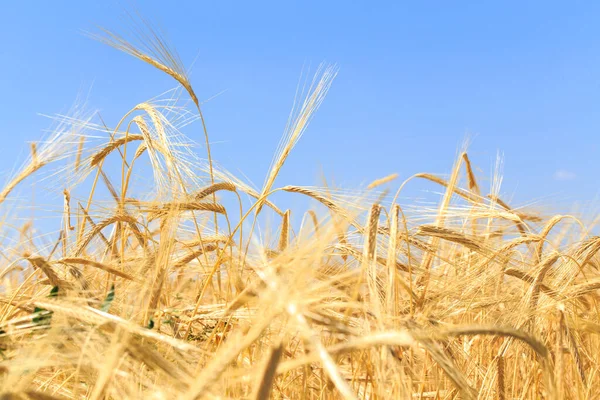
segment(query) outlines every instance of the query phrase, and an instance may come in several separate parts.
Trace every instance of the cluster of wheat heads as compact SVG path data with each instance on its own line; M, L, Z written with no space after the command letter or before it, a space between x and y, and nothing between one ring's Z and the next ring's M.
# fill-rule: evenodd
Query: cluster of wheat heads
M600 238L591 235L592 226L564 214L547 218L512 208L498 197L498 185L493 183L490 195L482 195L466 153L461 153L448 179L421 173L405 181L393 198L378 190L396 176L378 180L361 192L274 185L279 171L327 91L336 70L323 68L295 109L262 190L256 190L222 169L193 155L177 128L199 119L206 134L199 102L177 57L155 36L144 51L109 33L104 40L172 76L191 97L196 111L192 113L170 102L150 101L135 107L112 129L82 117L62 117L63 127L42 147L33 146L29 162L0 192L0 204L6 208L12 191L29 176L67 157L74 162L52 174L64 178L61 222L49 245L35 230L35 220L18 227L3 216L1 257L0 388L5 399L154 399L241 398L265 399L378 398L485 399L592 398L600 391L598 295ZM438 207L401 205L396 202L403 187L418 178L444 189ZM282 210L272 201L273 193L311 197L316 210ZM145 161L153 173L150 189L136 190L135 168ZM264 212L275 215L272 233L255 228ZM103 144L90 146L94 131L103 133ZM292 222L293 215L304 215L299 228Z

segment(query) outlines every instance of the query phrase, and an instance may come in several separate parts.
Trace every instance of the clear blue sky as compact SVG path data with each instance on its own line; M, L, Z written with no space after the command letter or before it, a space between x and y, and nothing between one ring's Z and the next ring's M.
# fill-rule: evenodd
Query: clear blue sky
M257 186L261 185L283 131L303 65L335 61L341 69L329 95L282 172L280 184L318 184L321 171L344 187L355 187L395 171L403 179L417 172L448 173L464 137L473 137L470 152L474 164L482 168L482 178L489 178L498 150L505 154L503 193L518 206L540 198L543 205L558 203L565 206L577 201L587 205L594 200L599 188L600 120L600 3L547 1L391 2L320 1L284 2L181 1L177 2L143 1L136 8L163 29L187 66L195 61L191 79L201 100L226 91L204 106L215 158L232 171L242 170ZM86 37L81 31L94 31L96 25L125 32L128 27L124 12L129 6L127 2L12 2L3 3L0 18L0 132L2 136L0 171L10 171L27 153L25 142L38 139L50 122L36 113L51 114L67 110L80 91L90 90L89 105L100 110L110 126L134 105L175 86L173 80L137 60ZM199 123L189 134L198 142L203 142Z

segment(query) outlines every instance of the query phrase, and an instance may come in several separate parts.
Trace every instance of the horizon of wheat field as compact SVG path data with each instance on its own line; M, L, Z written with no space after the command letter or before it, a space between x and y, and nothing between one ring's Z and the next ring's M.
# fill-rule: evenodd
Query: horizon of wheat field
M107 30L95 38L156 68L173 79L179 87L123 112L121 121L102 121L81 109L56 117L57 127L47 140L32 145L29 158L0 191L0 203L5 206L1 271L0 368L2 399L453 399L592 399L600 392L600 322L598 306L600 238L592 233L596 223L568 215L545 215L533 209L514 208L499 196L500 176L484 189L465 150L459 153L447 177L421 173L400 181L396 173L382 178L363 188L307 187L277 180L278 174L328 92L337 72L336 66L322 65L301 89L263 187L257 190L213 161L202 106L175 51L151 31L140 47ZM10 219L11 211L27 212L27 202L11 200L20 184L38 180L62 194L62 204L46 210L51 219ZM398 202L404 188L421 179L442 191L438 204L429 206ZM281 195L307 197L314 208L284 209L272 198ZM191 123L205 135L201 150L178 131ZM55 187L54 176L64 177L66 187Z

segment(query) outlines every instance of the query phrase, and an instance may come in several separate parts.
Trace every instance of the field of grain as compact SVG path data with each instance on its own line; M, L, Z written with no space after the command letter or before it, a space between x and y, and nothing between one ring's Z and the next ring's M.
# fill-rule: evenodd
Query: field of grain
M199 399L591 399L600 396L599 237L593 235L594 221L582 221L570 215L543 215L532 210L514 209L500 197L497 182L483 189L464 151L445 177L424 173L409 177L387 176L360 190L294 186L294 182L279 182L276 178L329 89L337 70L323 66L296 105L264 185L257 191L217 165L211 157L208 133L196 94L178 57L157 37L151 35L146 47L135 47L121 37L107 32L99 39L170 75L181 88L168 94L169 100L154 99L136 106L111 128L83 114L65 115L49 140L32 146L29 161L0 190L3 210L0 312L0 390L2 399ZM54 219L13 224L9 219L16 188L37 178L45 169L66 178L70 185L56 189L63 194L63 206L53 211ZM402 190L416 180L427 180L442 193L436 206L398 203ZM310 198L315 209L281 209L272 197L283 194ZM191 123L207 138L201 149L191 147L177 129ZM138 165L146 174L143 189L135 171Z

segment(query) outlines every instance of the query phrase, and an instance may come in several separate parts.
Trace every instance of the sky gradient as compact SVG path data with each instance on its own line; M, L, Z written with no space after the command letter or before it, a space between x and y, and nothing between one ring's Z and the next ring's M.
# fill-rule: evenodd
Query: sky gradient
M242 171L256 186L261 186L285 126L302 69L325 61L338 64L339 73L328 96L281 173L279 184L318 185L322 174L342 187L355 188L396 171L402 180L417 172L449 173L459 148L470 137L469 153L486 187L499 151L504 158L502 195L518 206L535 202L570 212L573 202L587 207L596 203L600 178L598 165L600 117L600 26L597 22L600 3L539 1L523 2L410 2L363 2L319 1L283 2L182 1L175 4L146 0L135 7L168 35L167 39L191 70L191 80L201 101L222 93L203 105L215 159L234 172ZM85 36L84 31L97 32L96 25L126 33L128 24L124 11L132 8L125 2L51 2L13 2L3 5L0 27L0 92L1 173L9 171L24 161L28 148L25 142L39 139L51 121L38 115L66 112L80 93L89 93L89 107L100 111L110 126L133 106L175 86L174 80L141 62ZM200 123L184 133L203 143ZM433 185L424 185L423 189L440 190Z

